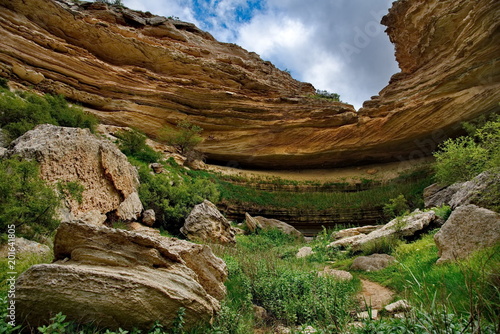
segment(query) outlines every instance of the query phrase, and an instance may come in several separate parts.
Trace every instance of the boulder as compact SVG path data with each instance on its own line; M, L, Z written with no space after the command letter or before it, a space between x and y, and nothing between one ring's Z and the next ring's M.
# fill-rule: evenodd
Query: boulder
M350 268L352 270L373 271L377 271L385 268L397 260L392 256L385 254L372 254L368 256L360 256L356 258Z
M401 312L409 311L411 309L411 305L405 300L399 300L395 302L385 306L384 309L386 311L390 313L394 313Z
M438 254L440 258L438 259L437 263L441 263L465 258L475 251L492 246L500 241L500 214L471 204L469 205L461 206L454 210L446 222L434 237L435 242L439 250Z
M34 241L25 239L26 238L14 238L15 246L15 254L16 258L35 255L38 256L48 256L51 252L50 248L47 246ZM8 244L0 245L0 257L5 258L9 256L10 247Z
M262 229L278 229L280 230L286 234L292 235L298 238L302 239L304 238L303 234L292 226L284 222L275 219L271 219L259 216L258 217L254 217L257 222L262 226Z
M61 127L45 124L38 126L17 139L10 145L7 156L17 155L27 159L36 159L40 164L40 174L41 178L53 184L60 182L77 182L84 187L82 203L70 198L64 200L70 214L79 219L92 211L104 215L112 213L117 219L126 220L137 220L142 210L142 205L137 195L137 188L139 184L137 171L128 161L127 157L120 151L116 145L107 140L97 138L87 129Z
M248 214L246 211L245 214L245 223L249 231L252 233L256 232L258 229L262 229L262 227L259 222L259 221L254 218Z
M307 257L313 254L314 254L314 252L311 247L303 247L299 249L296 255L296 258L302 258Z
M471 180L460 184L459 189L454 193L449 202L452 209L469 204L484 205L491 204L492 201L500 205L498 194L500 179L500 168L495 171L487 171L480 174Z
M145 210L142 215L142 222L143 224L151 227L152 226L153 226L156 220L155 211L152 209L147 209L149 210Z
M151 169L152 169L155 174L160 174L164 172L165 171L164 166L160 163L152 163L149 165Z
M366 225L368 226L364 226L346 229L341 230L336 232L332 234L332 237L336 240L363 234L364 235L372 232L382 227L384 225L375 225L377 226L370 225Z
M330 276L335 278L339 280L344 280L349 281L353 279L353 275L349 272L348 271L332 269L328 267L325 267L322 271L318 272L318 276L321 277Z
M481 205L493 204L499 205L496 193L498 190L498 184L500 184L500 170L496 170L483 172L469 181L456 183L447 187L440 186L439 184L434 184L424 189L424 202L426 208L437 207L444 205L449 205L453 209L463 205L472 204Z
M422 212L418 209L408 216L395 218L382 227L368 234L352 240L351 244L352 250L359 251L365 244L382 240L388 238L398 238L405 237L409 238L420 232L424 231L429 225L435 221L436 217L435 212L433 211ZM331 244L330 245L335 244L335 242ZM356 236L351 238L358 237Z
M181 231L188 239L213 243L226 244L235 243L235 233L231 226L230 222L223 216L214 204L207 200L205 200L200 204L196 205L186 219Z
M149 330L156 321L167 327L171 325L181 307L185 309L184 319L187 326L202 321L210 321L216 311L220 309L220 301L225 295L226 291L223 283L227 276L227 268L222 260L214 256L209 247L171 238L152 236L100 226L94 226L79 222L61 224L56 233L54 244L55 263L33 266L19 277L16 284L16 304L19 318L24 319L32 326L43 325L54 313L61 312L70 320L82 323L91 323L99 327Z

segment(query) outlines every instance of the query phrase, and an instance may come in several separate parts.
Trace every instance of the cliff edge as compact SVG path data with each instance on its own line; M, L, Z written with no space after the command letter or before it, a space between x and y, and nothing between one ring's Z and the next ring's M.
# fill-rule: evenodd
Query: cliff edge
M396 48L396 57L402 71L393 76L389 85L357 112L348 104L318 100L311 97L316 91L312 85L297 81L257 55L233 44L220 43L209 34L186 22L99 3L74 3L68 0L0 0L0 76L24 83L44 92L63 94L69 99L83 104L107 123L135 127L154 137L163 126L173 126L184 118L202 127L205 140L200 148L209 159L235 165L267 168L326 167L421 157L435 149L438 143L459 130L459 123L498 109L500 93L499 3L494 0L477 0L473 1L401 0L395 3L382 22Z

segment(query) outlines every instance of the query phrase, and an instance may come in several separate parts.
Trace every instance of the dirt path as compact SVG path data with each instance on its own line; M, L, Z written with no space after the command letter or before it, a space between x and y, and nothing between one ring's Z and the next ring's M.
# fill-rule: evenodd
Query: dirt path
M366 308L365 304L373 309L380 310L391 302L394 295L394 292L383 286L377 283L367 280L361 279L362 285L362 290L358 296L358 300L359 300L363 308Z
M349 182L351 183L358 182L363 179L368 179L384 181L392 179L396 177L402 172L410 170L416 167L427 165L433 161L433 156L427 158L410 161L396 162L381 164L368 165L360 167L354 167L323 169L293 170L249 170L217 165L207 165L208 170L221 173L224 175L234 175L249 178L278 178L295 181L337 182Z

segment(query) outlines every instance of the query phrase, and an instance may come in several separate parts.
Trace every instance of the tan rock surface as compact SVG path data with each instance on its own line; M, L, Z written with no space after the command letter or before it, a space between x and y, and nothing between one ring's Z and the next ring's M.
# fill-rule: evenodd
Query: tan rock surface
M220 43L191 24L112 7L80 7L61 0L0 0L0 73L20 81L29 79L12 73L15 66L44 76L36 86L39 90L62 94L89 107L105 121L118 125L127 125L138 128L155 137L162 126L174 126L180 119L186 119L204 128L202 150L212 160L271 168L335 166L361 162L394 160L420 157L435 149L438 142L457 131L459 123L498 108L500 78L497 12L500 6L497 0L460 1L456 0L446 2L435 0L398 1L383 20L390 38L396 45L396 57L403 71L392 77L390 84L356 113L350 105L307 98L315 91L311 85L296 81L257 55L232 44Z
M126 157L115 145L108 141L99 139L86 129L60 127L51 125L41 125L25 134L14 141L9 149L8 154L36 160L40 163L40 174L42 178L50 183L65 182L77 182L84 187L81 204L72 198L66 201L72 214L77 217L87 217L91 212L93 217L98 217L92 221L100 221L99 216L115 211L120 219L133 220L137 218L142 211L142 205L137 195L138 179L137 171L128 161Z
M57 232L54 243L55 263L34 266L20 276L16 285L16 304L19 318L26 318L30 325L35 326L40 325L55 313L62 312L72 320L114 329L120 327L126 329L138 328L149 330L157 319L163 326L169 326L182 306L186 311L184 318L187 324L194 324L200 321L210 321L215 312L221 308L218 300L224 298L226 290L223 283L227 276L227 270L224 262L215 256L207 246L199 245L176 239L138 233L75 222L76 223L62 223Z

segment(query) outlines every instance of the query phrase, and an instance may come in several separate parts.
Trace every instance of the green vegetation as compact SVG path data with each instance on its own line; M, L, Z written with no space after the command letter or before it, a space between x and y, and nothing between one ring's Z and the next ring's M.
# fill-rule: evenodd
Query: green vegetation
M316 90L316 94L312 96L314 98L327 100L336 102L340 102L340 95L336 93L331 93L325 90Z
M500 316L500 287L498 283L498 278L500 274L500 245L476 253L468 259L460 262L437 265L438 251L433 239L434 232L413 243L400 243L393 252L398 262L377 272L363 273L364 276L388 286L395 290L415 307L414 312L403 322L392 320L386 320L371 324L384 327L404 325L419 329L415 333L449 333L443 330L443 326L455 326L466 333L473 333L472 328L482 325L483 333L495 333L494 323L499 327L498 320ZM449 320L448 324L444 323L445 318ZM394 333L407 333L397 331ZM465 330L468 324L469 330Z
M47 94L42 96L29 92L11 92L4 88L0 88L0 127L6 131L9 140L13 140L28 131L32 129L37 125L46 123L51 124L69 127L76 127L93 129L97 124L97 119L92 115L84 111L81 107L69 105L62 96L55 96Z
M169 145L175 147L182 155L189 156L194 151L197 145L201 143L203 139L200 135L203 129L200 127L192 124L187 121L182 121L177 124L177 128L173 130L169 129L164 129L160 136L160 140L165 141Z
M32 161L19 160L15 158L0 160L0 223L1 239L5 241L8 226L14 225L16 230L16 235L19 237L23 236L29 239L39 239L43 236L52 232L58 226L58 221L53 218L56 209L60 202L59 198L53 189L40 179L38 164Z
M397 197L389 200L389 203L385 204L383 209L386 216L386 217L391 218L395 218L395 217L408 214L410 210L410 208L404 195L402 194L401 194Z
M142 133L137 130L124 130L118 131L115 135L119 140L118 146L122 152L128 156L136 159L143 162L150 163L157 162L161 158L162 154L155 151L150 147L146 143L147 137Z
M184 220L195 205L200 203L207 199L213 202L217 202L219 198L219 193L215 185L211 180L204 178L194 178L188 175L187 171L179 166L171 159L164 165L168 173L152 175L148 166L137 161L131 161L138 166L141 185L138 192L145 209L153 209L156 214L156 222L158 226L174 234L178 234L179 228L184 224Z
M466 123L466 127L470 134L465 136L454 139L448 139L440 146L440 150L433 155L436 157L436 178L438 182L447 185L457 182L468 181L483 171L500 167L500 116L496 115L495 119L488 121L481 126L476 126Z

